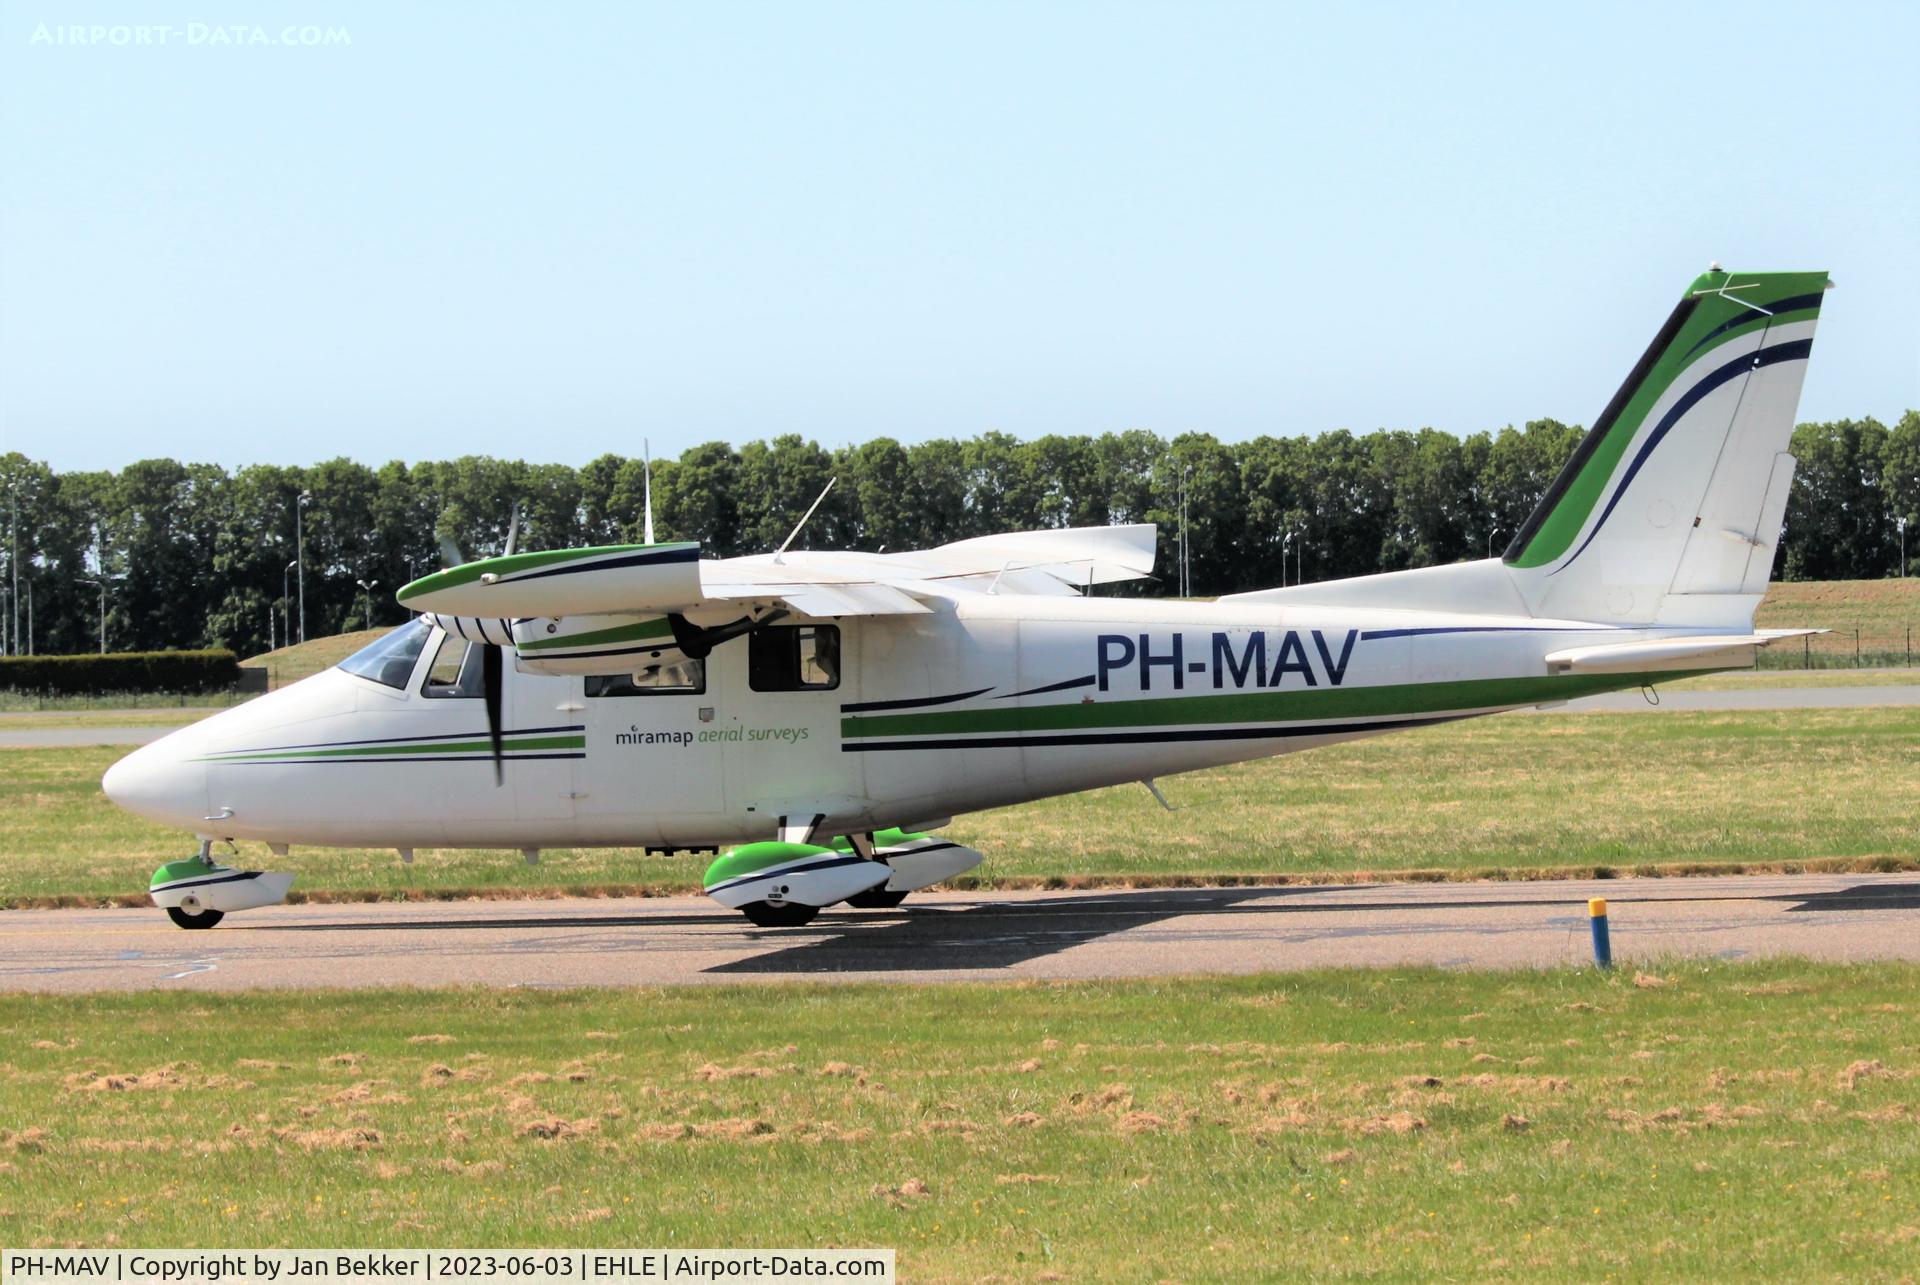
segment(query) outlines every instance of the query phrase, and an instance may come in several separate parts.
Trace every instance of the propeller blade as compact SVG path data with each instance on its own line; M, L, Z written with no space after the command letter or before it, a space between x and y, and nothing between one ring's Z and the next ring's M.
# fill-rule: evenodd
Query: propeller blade
M650 545L655 543L651 489L650 442L643 438L644 517L643 542Z
M483 644L482 662L483 694L497 787L503 783L502 713L503 649L497 646Z
M462 565L465 560L456 542L449 536L441 536L438 541L438 546L444 569Z
M503 556L510 556L515 552L520 520L520 504L516 501L512 508L510 523Z

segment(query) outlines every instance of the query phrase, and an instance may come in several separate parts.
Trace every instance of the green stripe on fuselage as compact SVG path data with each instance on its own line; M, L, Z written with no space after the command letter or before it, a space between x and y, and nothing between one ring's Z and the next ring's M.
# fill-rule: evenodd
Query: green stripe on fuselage
M460 754L489 754L492 748L489 740L461 738L438 742L368 745L221 754L205 756L193 761L208 762L244 762L307 761L346 757L359 758ZM508 738L501 743L503 753L549 750L580 750L585 748L585 736L577 734Z
M1420 715L1551 702L1676 679L1698 670L1651 673L1566 675L1407 684L1134 699L1007 708L947 710L893 715L843 717L843 739L884 737L1326 721L1398 715Z

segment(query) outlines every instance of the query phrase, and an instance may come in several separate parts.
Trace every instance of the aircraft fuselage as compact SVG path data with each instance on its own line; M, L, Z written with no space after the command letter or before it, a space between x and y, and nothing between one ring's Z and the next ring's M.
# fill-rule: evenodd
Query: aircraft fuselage
M706 660L702 689L591 696L594 680L510 671L504 688L502 784L496 785L481 700L422 693L440 633L432 629L409 670L384 682L333 669L160 739L114 767L106 787L123 806L206 837L298 845L416 847L716 846L772 838L783 816L824 815L831 834L913 826L976 810L1277 754L1464 717L1547 703L1648 681L1642 673L1554 674L1543 657L1556 649L1658 636L1670 631L1526 618L1228 601L1213 603L969 593L923 614L783 620L778 627L838 630L835 685L766 691L744 638L719 645Z

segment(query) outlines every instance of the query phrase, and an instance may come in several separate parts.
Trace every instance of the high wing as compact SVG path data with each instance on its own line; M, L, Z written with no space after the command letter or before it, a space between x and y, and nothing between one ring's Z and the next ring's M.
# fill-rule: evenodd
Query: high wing
M1152 523L1123 526L1053 529L985 536L919 551L888 553L798 551L703 561L694 543L615 546L509 555L462 564L414 581L398 591L398 601L416 611L499 622L583 616L681 615L705 623L768 607L819 617L923 613L927 600L968 593L1071 594L1087 587L1149 576L1155 560L1156 530Z

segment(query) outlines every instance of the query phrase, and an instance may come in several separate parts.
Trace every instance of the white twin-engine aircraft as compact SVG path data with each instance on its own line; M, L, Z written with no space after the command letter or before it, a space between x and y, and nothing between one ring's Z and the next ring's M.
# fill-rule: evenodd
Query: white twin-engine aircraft
M711 896L762 926L803 925L826 906L883 907L980 863L981 853L926 833L962 813L1251 759L1752 663L1757 646L1809 631L1755 631L1796 461L1787 451L1826 274L1733 274L1714 268L1694 282L1502 558L1186 602L1087 596L1093 587L1150 575L1156 536L1150 525L1006 533L908 553L797 552L703 561L696 543L653 543L628 546L520 553L451 566L399 590L418 617L332 669L176 732L115 763L102 784L120 807L198 835L200 854L156 871L150 893L182 928L209 928L227 913L283 900L293 877L214 864L212 843L255 839L283 856L290 846L478 847L517 849L603 845L719 851L703 881Z

